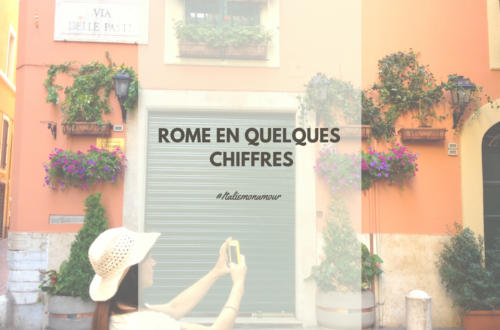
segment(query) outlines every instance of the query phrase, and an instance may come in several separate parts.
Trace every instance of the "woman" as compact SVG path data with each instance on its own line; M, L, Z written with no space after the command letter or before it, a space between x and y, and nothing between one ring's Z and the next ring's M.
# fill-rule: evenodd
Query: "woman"
M92 330L181 330L227 330L231 329L235 321L243 294L246 271L245 257L241 254L241 263L237 266L233 264L228 268L226 253L230 238L221 246L219 259L213 270L170 302L163 305L147 305L142 302L142 290L153 284L153 267L157 264L151 257L150 251L160 233L144 233L139 234L122 227L108 230L99 235L89 249L89 259L96 273L89 290L93 300L97 302L92 325ZM233 287L226 304L214 324L210 327L194 324L181 323L177 321L191 311L205 295L218 278L230 272L233 282Z

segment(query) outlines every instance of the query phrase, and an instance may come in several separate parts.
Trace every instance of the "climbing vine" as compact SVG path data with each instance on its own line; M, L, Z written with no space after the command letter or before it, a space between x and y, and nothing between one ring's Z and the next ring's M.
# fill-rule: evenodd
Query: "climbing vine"
M114 89L113 76L120 70L127 71L132 79L130 84L129 93L129 97L124 104L124 108L129 111L134 109L138 99L139 86L136 72L131 67L127 67L123 63L119 68L111 59L108 52L105 53L108 62L108 66L98 62L92 62L88 64L82 65L77 70L74 66L75 60L58 65L50 65L44 85L48 93L46 100L47 103L59 104L60 102L58 91L63 90L63 87L54 83L56 76L63 73L73 77L73 84L64 88L65 99L61 104L61 110L66 117L63 123L84 122L96 122L99 124L103 124L101 113L110 113L112 109L109 104L108 99L110 91Z
M343 81L335 78L328 78L329 85L326 100L318 101L319 97L319 89L313 85L312 80L308 83L304 85L306 89L304 96L298 96L300 112L299 119L302 127L307 122L306 115L306 111L315 111L323 122L325 127L333 127L339 124L338 119L343 117L348 124L355 124L360 122L361 118L361 103L362 93L361 89L355 88L352 83Z

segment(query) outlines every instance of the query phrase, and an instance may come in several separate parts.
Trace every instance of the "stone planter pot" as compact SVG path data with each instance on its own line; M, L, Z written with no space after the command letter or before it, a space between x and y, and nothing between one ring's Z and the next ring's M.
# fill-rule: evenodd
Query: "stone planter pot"
M500 330L500 310L494 311L472 311L466 314L462 318L463 328L466 330Z
M95 307L95 301L83 301L80 297L63 296L55 295L50 297L49 304L49 326L51 330L91 330L92 319Z
M316 294L316 310L317 322L321 329L351 330L368 329L375 325L375 300L372 291L363 291L358 293L348 292L336 292L332 291L326 293L319 289Z

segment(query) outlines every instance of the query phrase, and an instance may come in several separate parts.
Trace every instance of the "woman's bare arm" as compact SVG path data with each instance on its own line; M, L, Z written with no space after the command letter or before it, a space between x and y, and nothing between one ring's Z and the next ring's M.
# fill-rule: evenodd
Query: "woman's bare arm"
M156 311L164 313L177 320L183 317L193 309L198 304L218 278L226 274L231 272L231 270L227 265L227 247L231 238L228 238L225 243L221 247L219 253L219 259L214 269L190 287L181 293L169 303L160 305L151 305L150 308Z
M244 291L244 281L246 274L247 267L246 266L245 257L241 254L241 265L235 266L231 273L233 280L233 286L229 297L226 303L225 307L232 307L230 308L223 308L220 314L212 326L209 327L196 324L185 323L181 324L181 329L188 330L230 330L234 325Z

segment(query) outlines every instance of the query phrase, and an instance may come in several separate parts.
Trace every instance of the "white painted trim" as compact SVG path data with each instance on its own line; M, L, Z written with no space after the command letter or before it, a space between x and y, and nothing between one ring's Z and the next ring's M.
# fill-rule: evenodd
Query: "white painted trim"
M147 132L148 116L150 111L169 111L182 109L184 111L229 111L281 113L295 113L297 124L299 114L296 93L266 92L189 91L156 90L142 90L139 99L139 110L127 119L127 148L126 153L129 161L124 180L123 226L135 230L143 230L145 207L147 141ZM303 326L311 326L316 325L315 305L316 281L303 281L310 273L311 266L315 265L316 259L316 194L314 165L316 148L315 144L309 144L304 147L297 146L295 159L296 197L296 277L295 282L296 290L296 318L301 321ZM315 112L307 112L309 122L315 122Z
M5 73L6 76L9 81L13 82L13 79L9 78L8 75L9 71L9 67L11 67L13 76L14 76L15 70L16 49L17 39L17 35L13 27L9 23L9 30L7 44L7 45L6 68ZM10 43L11 35L14 39L13 46L14 46L13 55L13 63L9 63L10 53Z
M1 70L0 71L0 80L4 82L9 88L14 93L16 93L16 87L10 80L5 73Z

